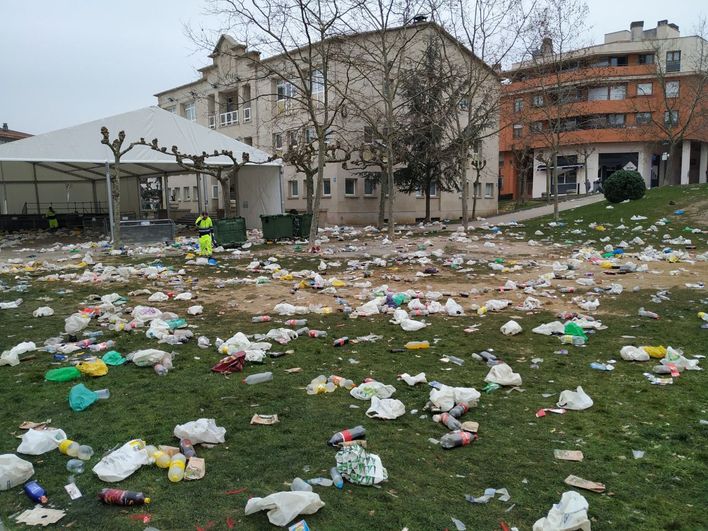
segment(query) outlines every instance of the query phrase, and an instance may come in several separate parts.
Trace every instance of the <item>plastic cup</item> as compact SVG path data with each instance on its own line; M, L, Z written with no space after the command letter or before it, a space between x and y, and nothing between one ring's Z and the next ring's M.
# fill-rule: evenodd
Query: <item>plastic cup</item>
M87 445L81 445L78 450L78 458L83 461L86 461L90 459L94 453L93 448Z
M110 396L110 391L107 389L103 389L94 391L96 394L98 399L108 399Z
M85 469L85 466L83 461L79 459L70 459L66 465L67 470L72 473L79 474L83 473Z

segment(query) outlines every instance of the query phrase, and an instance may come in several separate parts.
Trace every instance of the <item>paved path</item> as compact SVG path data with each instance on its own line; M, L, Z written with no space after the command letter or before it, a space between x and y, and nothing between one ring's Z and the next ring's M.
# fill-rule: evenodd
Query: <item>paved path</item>
M519 222L525 220L541 217L546 215L553 214L554 206L551 202L551 204L519 211L511 213L488 217L483 221L475 221L470 223L471 226L478 227L487 224L507 223L514 221ZM603 194L594 194L577 199L567 200L559 203L559 212L561 212L583 206L599 202L605 199Z

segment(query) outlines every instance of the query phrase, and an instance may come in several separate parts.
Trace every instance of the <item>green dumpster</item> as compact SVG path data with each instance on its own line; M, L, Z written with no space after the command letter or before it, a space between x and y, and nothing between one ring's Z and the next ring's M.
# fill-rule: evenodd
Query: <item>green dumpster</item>
M214 227L214 233L217 243L225 247L229 247L245 243L247 240L245 220L243 217L237 217L218 220Z
M308 238L311 226L312 220L312 214L299 214L294 217L294 236L301 238Z
M294 235L294 225L293 216L289 214L282 214L278 215L261 215L263 234L264 240L273 241L286 238L292 238Z

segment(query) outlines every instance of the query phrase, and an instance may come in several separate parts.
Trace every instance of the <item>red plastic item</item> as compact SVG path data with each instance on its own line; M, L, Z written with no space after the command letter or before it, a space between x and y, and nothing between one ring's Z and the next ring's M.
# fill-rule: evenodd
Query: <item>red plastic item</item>
M245 352L241 351L224 358L211 368L211 371L223 374L229 374L235 372L242 372L245 364Z

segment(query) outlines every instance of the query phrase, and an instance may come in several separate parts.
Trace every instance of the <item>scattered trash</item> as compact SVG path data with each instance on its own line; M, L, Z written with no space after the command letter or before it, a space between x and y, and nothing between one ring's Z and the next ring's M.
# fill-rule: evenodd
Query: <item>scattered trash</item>
M559 408L574 410L582 410L587 409L593 405L593 401L584 391L581 386L578 386L576 391L566 390L561 393L557 404Z
M378 455L368 453L361 445L353 445L349 446L345 446L336 453L337 469L344 479L352 483L369 486L377 484L388 479L388 472L384 467Z
M279 423L278 415L276 414L272 415L268 415L254 414L251 419L250 424L263 425L273 425Z
M584 457L582 451L576 450L560 450L556 449L554 452L554 458L559 460L574 461L578 461L578 462L582 461Z
M589 507L588 503L583 496L574 491L566 491L561 497L560 502L551 508L547 516L536 521L533 526L533 531L591 531L591 524L587 515L587 511Z
M569 476L565 478L564 483L570 486L587 490L600 493L604 492L606 488L604 484L591 481L583 479L573 475L569 475Z
M496 497L499 501L508 502L511 498L510 494L506 488L497 489L493 488L487 488L482 496L476 497L469 495L465 495L465 499L469 502L475 504L485 504Z
M272 524L278 526L285 526L300 514L314 514L325 505L321 500L318 494L313 492L293 491L288 492L279 492L271 494L265 498L257 497L250 498L247 503L245 509L245 515L250 515L263 510L267 511L268 520Z

